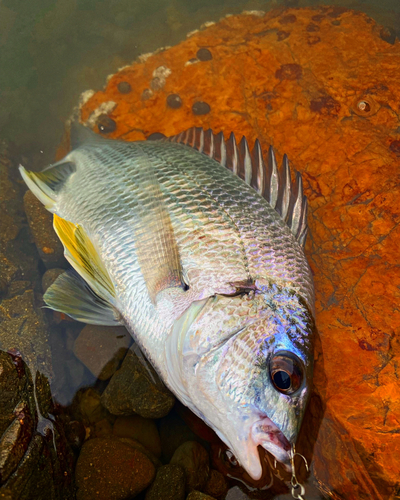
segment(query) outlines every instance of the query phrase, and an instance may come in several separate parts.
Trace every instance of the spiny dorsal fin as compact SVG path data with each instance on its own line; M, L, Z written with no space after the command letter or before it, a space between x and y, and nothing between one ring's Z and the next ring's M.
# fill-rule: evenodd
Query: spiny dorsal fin
M205 130L196 126L177 135L167 138L168 141L187 145L216 160L255 189L258 193L266 199L270 204L283 218L300 244L304 247L308 231L307 220L307 198L303 194L302 178L300 173L296 171L296 179L292 181L288 159L285 154L283 158L282 167L278 168L273 148L269 147L267 162L264 161L260 143L256 139L252 152L244 136L238 144L233 133L231 133L229 139L225 141L222 132L215 134L209 129Z
M73 162L66 161L62 161L51 165L41 172L37 172L27 171L21 164L19 169L24 181L32 192L44 205L49 211L54 211L54 207L57 199L57 194L70 176L75 172L76 168Z
M116 295L114 286L109 275L100 258L92 242L86 233L82 226L70 222L54 214L54 228L64 247L64 253L66 258L82 278L87 282L94 293L110 304L114 304Z
M90 324L112 326L119 326L121 323L121 318L118 312L114 309L110 303L103 299L93 291L86 281L73 270L69 270L60 275L52 285L48 289L44 295L44 300L47 306L54 310L64 313L76 320Z

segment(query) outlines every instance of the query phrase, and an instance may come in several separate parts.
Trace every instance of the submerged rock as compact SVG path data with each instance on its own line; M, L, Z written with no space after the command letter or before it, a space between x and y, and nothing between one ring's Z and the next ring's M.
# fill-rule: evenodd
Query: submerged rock
M17 161L12 160L7 143L0 140L0 219L1 223L0 240L0 298L5 296L9 298L20 293L21 288L36 288L39 280L38 263L39 257L34 244L29 242L29 230L22 202L24 187L20 180Z
M83 446L76 466L77 500L126 500L135 496L146 488L151 482L155 475L155 468L151 461L140 451L115 438L95 438L86 442Z
M78 394L77 398L79 401L79 412L82 419L84 423L88 426L100 422L104 419L106 419L109 415L108 411L101 405L100 395L94 388L89 388Z
M72 475L74 463L74 457L58 421L48 411L52 411L51 400L46 379L37 374L36 386L32 382L32 374L18 353L8 353L0 350L0 496L10 494L12 499L25 500L68 500L72 497L74 489L74 480Z
M76 356L91 372L95 377L101 380L108 380L114 374L132 342L132 338L128 332L124 327L118 327L91 325L87 325L82 330L76 340L74 346L74 352Z
M183 443L177 450L176 450L170 462L170 463L179 465L184 468L186 479L186 491L190 492L197 489L202 490L206 483L209 476L209 457L207 452L202 445L194 441Z
M272 143L279 159L285 153L301 173L309 205L310 234L306 250L316 283L316 321L321 343L315 368L314 385L319 396L311 401L311 415L326 409L325 417L315 421L301 451L313 460L312 466L317 483L325 494L355 500L362 498L394 498L399 491L400 455L398 368L400 357L398 292L400 285L398 259L400 190L398 180L400 125L398 106L400 99L400 43L386 36L375 22L362 13L340 8L324 6L320 8L289 9L260 15L231 16L191 36L182 43L124 68L109 79L104 90L93 95L80 109L83 122L105 102L114 101L117 105L112 114L119 126L109 137L127 140L142 140L156 132L171 136L193 126L210 128L217 133L245 135L252 147L257 137L265 154ZM152 71L163 64L172 70L164 87L143 103L140 93L150 85ZM187 65L187 61L203 47L210 48L213 61ZM170 93L182 97L182 106L174 110L163 104ZM212 104L207 114L194 114L191 110L196 101ZM117 85L122 79L132 85L132 91L124 96L118 92Z
M155 479L147 491L146 494L145 500L185 500L185 472L181 466L172 464L168 464L160 467L157 471Z
M52 363L46 323L41 310L40 283L38 271L38 255L34 246L28 242L28 229L22 203L22 185L18 180L19 175L16 164L4 154L3 146L0 142L0 185L2 190L0 200L0 251L1 291L0 316L1 329L0 338L0 497L22 500L66 500L72 498L74 490L73 468L74 464L74 455L67 442L59 418L54 416L55 412L51 396L49 382L52 376Z
M139 358L131 348L128 352L120 368L113 376L103 394L101 399L103 406L109 410L111 414L128 416L136 413L145 418L160 418L166 415L171 409L174 403L175 399L171 392L165 387L152 367L143 359Z
M224 498L228 490L228 484L224 476L219 471L212 469L210 472L209 477L204 487L204 492L209 495L216 498L216 499L220 499Z
M144 418L138 415L127 417L118 417L115 422L113 428L113 434L117 436L131 438L139 442L158 458L161 456L161 443L157 427L154 420Z

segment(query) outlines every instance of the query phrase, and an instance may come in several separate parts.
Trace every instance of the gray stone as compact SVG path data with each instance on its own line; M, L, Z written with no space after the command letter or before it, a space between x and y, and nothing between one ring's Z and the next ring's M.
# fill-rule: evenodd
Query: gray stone
M87 325L82 330L76 340L74 346L74 353L79 360L88 368L95 377L101 380L107 380L114 374L133 340L125 327L110 326Z
M146 494L145 500L185 500L185 472L181 466L172 464L161 466L157 471L156 478L147 491Z
M186 492L190 492L194 490L203 490L209 476L209 455L203 446L194 441L190 441L181 445L175 452L170 463L180 465L185 470L186 480Z
M160 418L166 415L171 409L174 403L175 399L171 392L165 387L152 367L142 359L141 360L131 348L127 354L120 368L113 376L110 381L102 396L102 403L112 414L127 416L134 414L138 414L146 418Z

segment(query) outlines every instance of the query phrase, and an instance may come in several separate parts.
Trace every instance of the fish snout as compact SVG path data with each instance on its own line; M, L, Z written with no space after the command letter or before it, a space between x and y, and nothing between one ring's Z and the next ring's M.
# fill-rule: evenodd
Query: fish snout
M257 445L261 445L264 449L270 453L289 471L291 470L290 459L290 454L292 449L292 445L282 432L272 420L267 417L265 417L254 423L251 430L252 440Z

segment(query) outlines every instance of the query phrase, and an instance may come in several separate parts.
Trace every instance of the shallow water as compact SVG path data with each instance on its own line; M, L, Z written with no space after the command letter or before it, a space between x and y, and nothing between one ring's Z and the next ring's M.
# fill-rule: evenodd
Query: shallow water
M143 54L164 46L173 46L184 40L187 34L207 21L218 21L222 16L252 10L331 5L360 10L385 27L390 45L400 33L400 3L396 0L344 0L319 2L302 0L240 1L210 2L166 1L34 0L30 2L5 0L0 5L0 136L4 142L0 154L3 169L1 173L1 252L7 261L2 268L0 347L12 355L2 352L0 378L3 390L0 401L5 409L0 417L0 448L7 460L0 459L0 496L7 499L74 498L74 464L85 438L95 437L107 439L115 428L118 413L108 412L100 395L105 393L109 378L102 368L98 347L89 333L86 340L82 340L83 325L41 309L42 277L47 269L67 267L56 240L50 242L51 222L32 198L21 202L24 188L15 170L19 161L32 170L40 169L53 160L64 133L66 123L84 90L102 88L108 76ZM167 416L157 419L157 430L143 430L143 434L161 436L161 461L166 464L171 457L168 436L175 429L175 445L183 434L186 440L199 441L211 455L220 445L216 438L178 406ZM357 462L363 451L353 447L351 457L359 474L349 480L359 484L366 482L365 491L373 492L368 498L396 500L400 494L400 484L384 483L380 469L371 476L365 466ZM258 493L243 477L242 472L227 464L225 458L218 463L236 480L230 479L227 499L232 500L251 497L284 499L293 498L277 478L273 497L268 492ZM308 475L299 466L307 500L325 498L347 498L339 491L329 490L329 472L323 479ZM122 339L124 333L116 332L109 350L113 359L107 367L110 374L120 367L130 341ZM323 403L316 403L309 419L319 427L322 419ZM136 369L144 384L151 384L152 377L139 359ZM94 359L82 363L77 354L78 350L95 352ZM399 400L394 388L383 402L389 407ZM362 352L375 350L375 343L360 339ZM337 443L348 438L343 436L331 444L337 446L338 462L342 451ZM396 472L394 464L389 464L393 478ZM161 386L159 394L169 404ZM331 468L344 474L345 468ZM395 354L382 361L390 363ZM328 456L326 468L333 467ZM30 231L25 218L25 211L30 222ZM312 436L311 424L305 432ZM120 350L112 351L118 341ZM355 197L364 195L361 188ZM381 484L385 484L385 491L379 490ZM56 404L52 406L50 392ZM82 346L76 345L79 336ZM45 377L51 380L50 388ZM48 489L54 478L54 486Z

